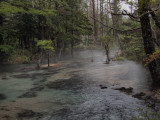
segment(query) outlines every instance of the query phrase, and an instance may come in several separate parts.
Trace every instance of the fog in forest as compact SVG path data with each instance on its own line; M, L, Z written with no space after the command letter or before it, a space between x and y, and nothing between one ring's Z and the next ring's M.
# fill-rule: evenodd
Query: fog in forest
M0 120L143 120L160 120L160 111L160 21L160 11L159 0L68 0L13 0L1 0L0 3Z

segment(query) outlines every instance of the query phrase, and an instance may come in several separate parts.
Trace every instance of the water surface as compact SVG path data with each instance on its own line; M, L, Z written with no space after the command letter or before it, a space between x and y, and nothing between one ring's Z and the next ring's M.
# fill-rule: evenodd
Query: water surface
M35 65L13 65L1 66L0 81L0 93L6 95L7 99L3 100L0 100L0 115L1 119L6 119L6 114L9 119L16 119L18 113L24 110L32 110L35 112L44 114L41 116L35 116L31 118L26 118L26 120L36 120L34 119L43 120L130 120L134 116L140 115L138 109L146 107L144 101L134 98L130 95L113 89L119 87L134 87L134 93L140 92L144 92L150 90L151 80L148 71L141 65L131 61L124 61L118 62L112 61L109 65L105 64L105 54L101 51L94 51L93 58L95 62L91 62L92 55L91 51L82 51L76 53L74 58L62 61L60 66L55 68L40 70L35 70L25 71L24 68L33 67ZM102 85L108 87L107 89L101 89L99 85Z

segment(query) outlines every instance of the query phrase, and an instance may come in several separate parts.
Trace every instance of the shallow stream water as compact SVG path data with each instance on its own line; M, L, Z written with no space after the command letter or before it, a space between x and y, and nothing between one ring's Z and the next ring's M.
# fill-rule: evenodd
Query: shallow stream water
M74 59L70 59L63 61L61 61L61 65L58 67L48 69L38 70L33 70L25 71L24 67L25 68L33 67L35 65L0 65L0 93L5 95L6 99L0 101L0 119L9 120L23 119L26 120L130 120L134 116L138 116L139 114L138 108L145 108L146 106L145 102L125 93L114 89L120 87L132 87L134 93L141 92L145 92L150 90L151 80L148 71L141 65L131 61L123 61L119 62L113 61L109 64L105 64L105 54L101 51L93 51L93 57L94 61L91 62L92 55L91 51L82 51L76 53ZM36 115L32 115L32 117L22 118L18 118L17 114L25 110L31 110L37 113ZM101 89L100 85L106 86L108 89Z

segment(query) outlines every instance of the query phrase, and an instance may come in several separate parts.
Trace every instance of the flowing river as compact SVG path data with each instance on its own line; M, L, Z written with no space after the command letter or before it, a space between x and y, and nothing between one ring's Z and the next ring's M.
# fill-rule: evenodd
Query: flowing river
M115 89L119 87L133 87L133 93L150 91L151 81L148 71L141 65L131 61L113 61L109 64L104 64L105 60L105 54L101 51L93 51L93 57L94 61L91 62L92 55L91 51L82 51L76 53L74 59L69 59L60 62L62 63L57 67L52 68L48 69L38 70L25 70L36 65L25 64L21 65L0 65L0 93L5 95L6 99L0 100L0 120L68 120L131 120L133 116L137 116L141 113L137 110L140 108L145 108L146 106L145 102L134 97L130 94L125 93ZM101 86L105 86L105 89L102 89Z

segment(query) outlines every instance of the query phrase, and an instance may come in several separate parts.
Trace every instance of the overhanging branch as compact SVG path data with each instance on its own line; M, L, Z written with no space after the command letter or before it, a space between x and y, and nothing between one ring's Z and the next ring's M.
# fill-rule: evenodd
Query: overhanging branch
M150 9L151 10L149 10L152 17L155 22L156 26L160 29L160 23L157 16L156 15L154 11Z
M94 19L105 27L109 28L116 31L120 33L124 33L136 31L141 29L142 28L137 28L126 30L122 30L114 28L110 26L105 25L105 24L100 21L96 19ZM89 17L93 19L95 18L91 17Z

